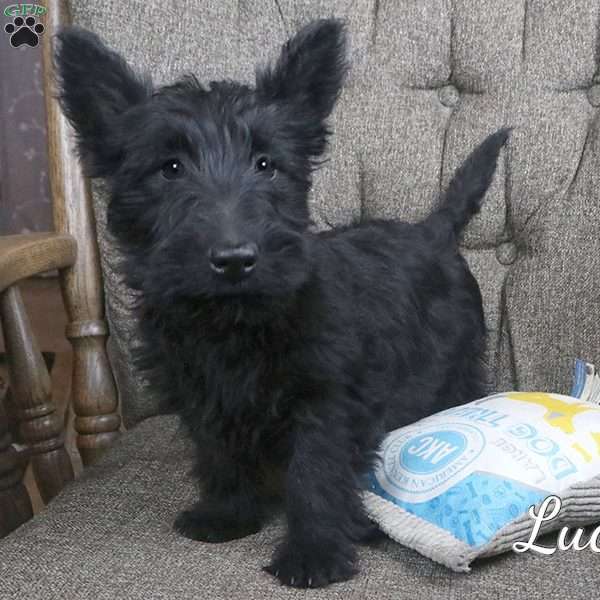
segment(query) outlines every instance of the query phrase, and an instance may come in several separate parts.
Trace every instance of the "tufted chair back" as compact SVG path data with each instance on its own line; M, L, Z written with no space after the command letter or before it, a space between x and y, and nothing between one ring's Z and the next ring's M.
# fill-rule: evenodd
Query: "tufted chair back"
M72 3L73 22L94 30L138 68L152 73L156 83L165 83L190 70L204 81L228 77L252 82L255 64L276 55L280 45L299 25L315 17L335 15L346 19L351 36L352 74L332 119L334 128L329 161L315 178L312 202L314 220L320 228L377 216L415 221L428 213L458 164L485 135L505 124L515 128L481 212L464 234L463 251L481 285L489 334L488 358L493 387L566 391L573 358L598 359L600 347L600 164L599 111L600 103L599 42L600 2L588 0L310 0L182 0L178 2L97 0L78 0ZM128 425L157 412L157 400L130 366L129 353L136 340L135 313L131 308L132 296L115 273L120 257L104 228L106 196L101 184L95 184L94 194L111 333L111 356Z

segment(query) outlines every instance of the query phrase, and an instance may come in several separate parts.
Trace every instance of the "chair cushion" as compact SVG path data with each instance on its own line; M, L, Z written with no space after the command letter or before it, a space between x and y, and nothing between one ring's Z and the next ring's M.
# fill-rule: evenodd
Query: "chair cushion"
M123 436L98 465L87 469L82 477L69 485L43 512L0 542L0 599L5 600L48 600L70 598L93 600L176 598L180 600L278 598L376 599L446 600L520 598L551 600L588 599L597 595L597 556L588 550L561 552L551 556L508 554L476 564L470 574L455 573L389 540L360 550L360 574L351 581L333 585L325 590L294 590L281 587L260 568L268 562L275 543L284 531L282 518L276 516L260 533L237 541L214 545L191 541L176 534L170 527L178 511L196 499L195 485L186 475L191 466L191 453L174 416L149 418Z

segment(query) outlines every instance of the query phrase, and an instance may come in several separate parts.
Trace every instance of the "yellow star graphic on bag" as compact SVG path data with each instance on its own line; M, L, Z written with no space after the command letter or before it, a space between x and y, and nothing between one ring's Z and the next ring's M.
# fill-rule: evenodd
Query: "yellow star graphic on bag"
M507 394L507 398L539 405L547 409L543 419L551 425L560 429L567 434L574 433L573 418L580 413L588 411L593 411L600 412L600 408L595 408L586 403L569 403L552 396L550 394L538 392L512 392Z

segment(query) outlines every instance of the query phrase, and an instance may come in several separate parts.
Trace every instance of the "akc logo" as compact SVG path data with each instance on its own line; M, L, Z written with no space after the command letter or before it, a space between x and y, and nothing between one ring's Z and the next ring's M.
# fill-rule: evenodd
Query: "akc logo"
M408 471L414 474L424 475L442 470L450 463L463 453L466 447L467 440L464 434L454 430L441 430L419 435L406 442L400 452L400 464Z
M384 481L379 481L383 488L390 493L394 493L394 489L387 489L386 485L401 490L406 493L421 495L446 486L462 471L479 456L486 444L480 429L470 425L461 423L449 423L441 427L438 423L425 426L416 427L389 437L382 450Z
M38 22L36 17L40 17L46 14L47 10L44 6L32 4L15 4L7 6L4 10L5 17L13 17L12 23L7 23L4 29L6 33L10 35L10 44L16 48L24 45L32 47L36 47L39 42L39 36L43 34L45 29L43 24Z

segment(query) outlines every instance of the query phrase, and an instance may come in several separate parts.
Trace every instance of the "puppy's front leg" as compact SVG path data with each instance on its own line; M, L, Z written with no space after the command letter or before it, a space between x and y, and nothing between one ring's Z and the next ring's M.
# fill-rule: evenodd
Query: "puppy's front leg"
M201 480L200 484L202 489L201 500L191 508L180 513L175 520L174 527L179 533L191 539L207 542L225 542L255 533L261 529L261 505L252 476L253 470L251 466L233 458L222 447L214 448L202 448L198 450L200 457L196 469Z
M265 570L279 579L281 583L296 587L321 587L333 582L349 579L355 572L356 553L353 542L363 534L365 521L358 490L358 478L352 466L352 458L356 450L352 445L348 433L341 424L316 420L301 426L295 433L294 449L286 480L286 504L288 524L287 538L276 551L271 563Z

